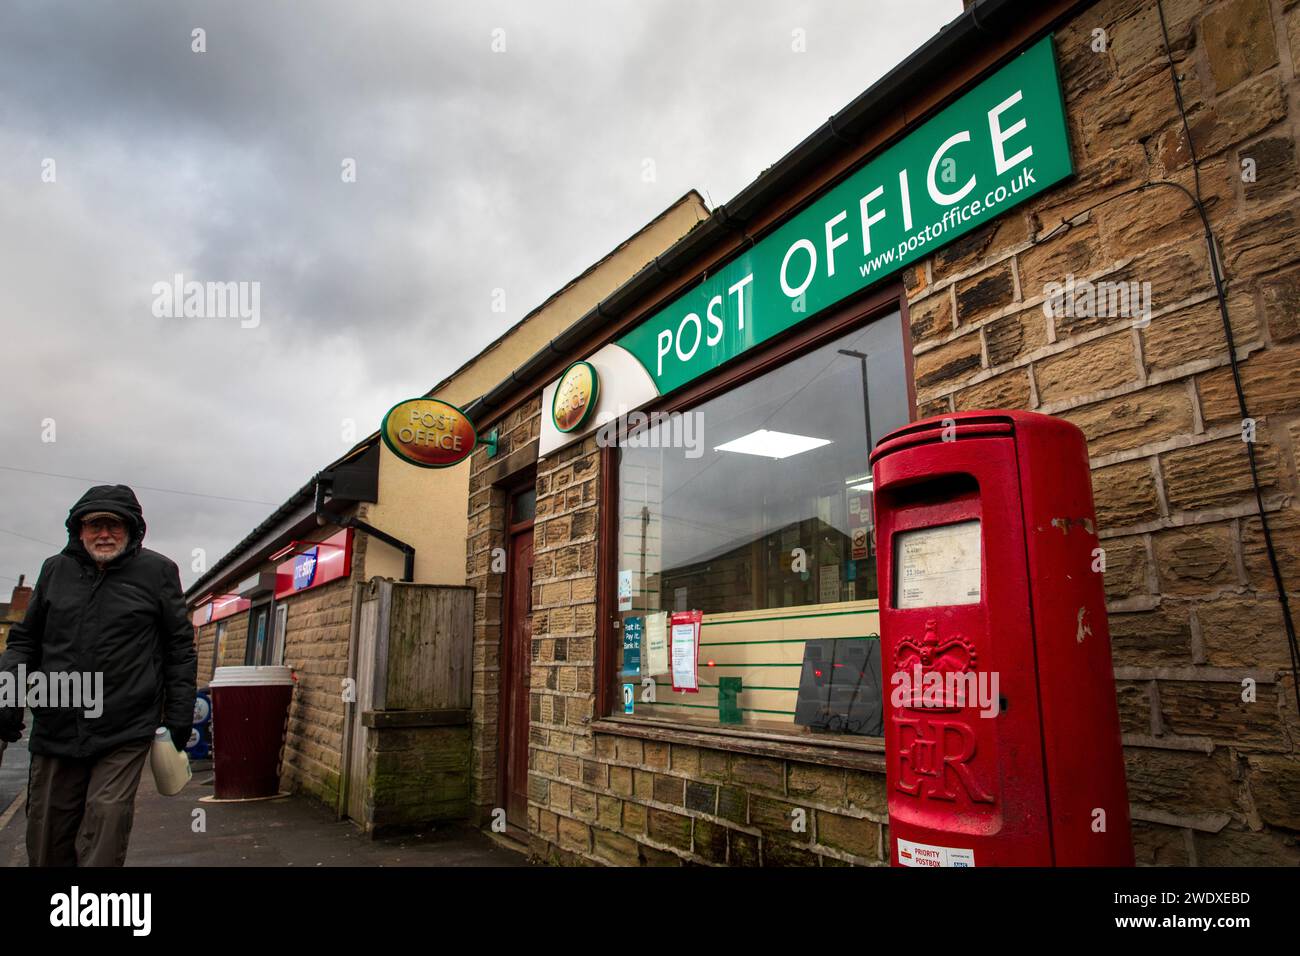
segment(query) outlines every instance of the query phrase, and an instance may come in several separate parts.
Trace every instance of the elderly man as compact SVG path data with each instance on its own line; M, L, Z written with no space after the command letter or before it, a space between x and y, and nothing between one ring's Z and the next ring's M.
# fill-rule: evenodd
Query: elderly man
M197 657L176 564L164 556L141 546L147 528L135 493L124 484L92 487L72 508L67 519L68 545L43 564L23 622L12 627L0 671L102 675L103 698L93 712L58 700L33 709L30 775L27 800L27 847L31 866L121 866L125 861L139 779L157 727L166 727L177 750L183 749L190 735L196 687ZM0 740L17 741L24 726L21 707L0 707Z

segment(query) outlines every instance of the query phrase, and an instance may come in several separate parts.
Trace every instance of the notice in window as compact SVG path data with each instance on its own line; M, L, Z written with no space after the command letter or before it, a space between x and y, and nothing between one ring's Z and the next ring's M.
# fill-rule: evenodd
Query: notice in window
M668 640L668 613L660 611L648 614L645 619L644 644L646 648L645 673L649 675L657 675L666 673L670 670Z
M701 613L697 612L683 612L674 614L670 622L673 690L694 693L699 691L697 666Z
M979 521L969 521L957 524L900 533L896 535L896 583L895 606L900 609L907 609L979 603L981 596L981 554Z
M824 565L820 567L819 584L819 603L834 603L840 601L840 573L838 565Z

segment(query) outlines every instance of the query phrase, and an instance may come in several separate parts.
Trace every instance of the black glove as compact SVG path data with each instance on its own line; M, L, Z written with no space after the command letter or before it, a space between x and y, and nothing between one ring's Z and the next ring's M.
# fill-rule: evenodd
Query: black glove
M22 709L15 707L0 708L0 739L8 743L13 743L20 739L22 731L25 726L23 719L24 715Z
M171 727L167 728L171 736L174 745L178 752L183 752L188 744L192 733L192 729L189 725L185 727Z

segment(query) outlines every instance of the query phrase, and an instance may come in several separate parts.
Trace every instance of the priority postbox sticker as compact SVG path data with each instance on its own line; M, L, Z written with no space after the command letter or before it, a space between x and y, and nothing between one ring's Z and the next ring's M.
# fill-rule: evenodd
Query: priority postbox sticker
M949 867L962 868L975 866L974 853L973 849L938 846L897 839L897 851L900 865L910 867Z

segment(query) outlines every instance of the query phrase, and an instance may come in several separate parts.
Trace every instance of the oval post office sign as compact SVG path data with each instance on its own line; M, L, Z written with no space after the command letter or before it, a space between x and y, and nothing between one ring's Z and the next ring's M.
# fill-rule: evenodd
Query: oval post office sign
M595 367L588 361L579 361L571 365L560 377L553 399L552 416L555 427L562 433L571 432L584 424L596 407L599 390L599 379Z
M388 448L401 459L420 467L441 468L455 465L469 457L477 442L476 429L460 408L440 400L429 398L415 398L398 403L385 414L380 433Z

